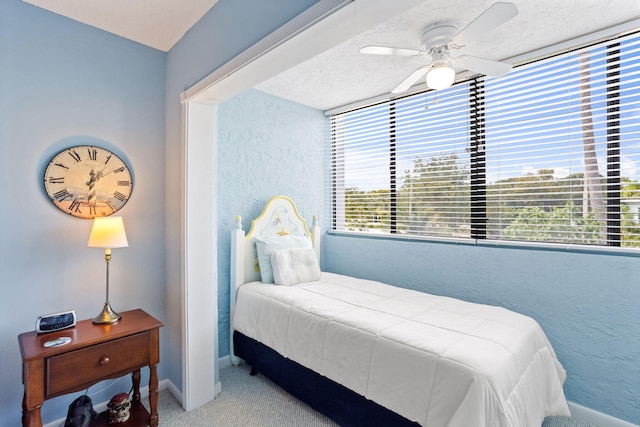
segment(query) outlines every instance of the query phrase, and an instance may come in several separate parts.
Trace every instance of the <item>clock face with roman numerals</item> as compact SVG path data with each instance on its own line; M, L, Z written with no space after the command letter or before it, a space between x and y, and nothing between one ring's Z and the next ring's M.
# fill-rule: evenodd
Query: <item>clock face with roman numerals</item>
M62 211L76 217L88 219L111 215L123 207L131 195L133 186L132 177L129 169L123 160L109 150L100 147L83 145L71 147L56 154L49 163L44 174L44 187L52 202Z

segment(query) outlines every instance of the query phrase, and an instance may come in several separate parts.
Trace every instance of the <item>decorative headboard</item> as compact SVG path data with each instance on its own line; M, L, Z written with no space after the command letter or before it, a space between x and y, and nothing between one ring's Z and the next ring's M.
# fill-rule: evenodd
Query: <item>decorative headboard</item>
M307 227L306 222L300 215L294 202L288 197L280 195L272 198L267 202L261 214L251 222L251 227L246 236L242 227L240 215L235 218L235 226L231 233L230 297L230 315L233 320L237 289L247 283L261 280L255 242L255 237L267 237L275 235L298 234L307 234L310 238L319 263L320 261L320 228L315 214L310 231ZM231 347L232 363L238 363L234 360L233 351L233 338L231 335Z

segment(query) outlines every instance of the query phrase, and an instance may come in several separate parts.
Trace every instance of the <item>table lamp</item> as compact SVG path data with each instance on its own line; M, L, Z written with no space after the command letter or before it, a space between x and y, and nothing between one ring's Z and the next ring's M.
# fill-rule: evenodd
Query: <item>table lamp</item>
M96 217L94 220L87 247L105 248L106 274L106 299L103 310L98 316L93 319L93 323L100 324L108 324L116 322L120 319L121 315L116 312L111 308L109 300L109 265L111 257L111 248L127 247L128 243L122 217Z

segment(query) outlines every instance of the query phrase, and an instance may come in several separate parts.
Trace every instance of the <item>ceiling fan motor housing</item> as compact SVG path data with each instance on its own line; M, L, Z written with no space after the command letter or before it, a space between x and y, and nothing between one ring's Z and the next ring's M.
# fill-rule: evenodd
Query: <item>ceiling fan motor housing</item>
M454 81L456 68L469 70L471 72L498 78L512 70L512 65L507 63L468 55L461 55L454 58L450 57L450 51L464 48L467 43L472 43L483 35L517 15L518 11L514 4L505 2L499 2L492 5L461 30L450 22L444 21L436 22L426 27L421 36L421 50L378 46L369 46L361 49L361 53L388 55L415 56L429 56L430 62L418 68L393 89L391 93L401 93L406 91L417 82L426 75L427 86L432 89L440 89L450 86Z
M447 46L451 40L457 33L458 29L453 24L439 22L431 25L426 28L421 37L421 49L427 53L433 48L441 46Z

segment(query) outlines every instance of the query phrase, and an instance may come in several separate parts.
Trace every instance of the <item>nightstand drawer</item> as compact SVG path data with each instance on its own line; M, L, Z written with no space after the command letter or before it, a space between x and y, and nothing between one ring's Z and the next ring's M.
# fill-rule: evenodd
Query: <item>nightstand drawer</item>
M119 373L123 375L147 364L149 360L150 339L149 333L145 332L77 350L48 358L46 363L47 381L46 398L87 387L99 380L109 378Z

